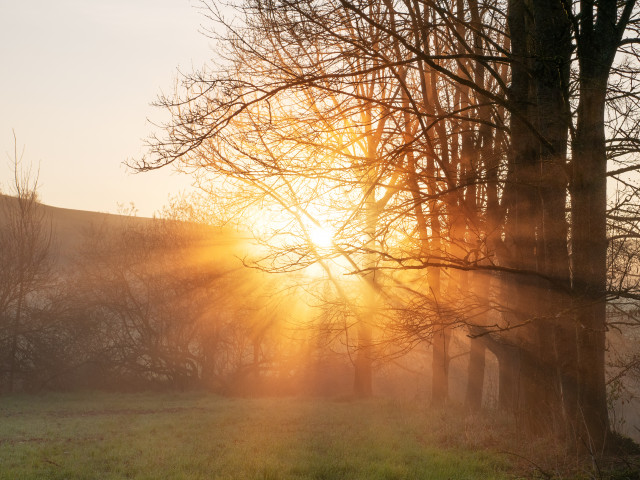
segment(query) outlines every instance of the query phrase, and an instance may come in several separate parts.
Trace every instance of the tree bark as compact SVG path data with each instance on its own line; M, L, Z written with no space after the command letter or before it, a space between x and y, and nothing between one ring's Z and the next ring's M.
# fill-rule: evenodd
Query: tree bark
M576 137L574 144L574 162L572 192L572 248L574 280L573 285L576 319L579 326L577 343L578 365L578 396L579 406L578 431L588 448L599 452L604 447L609 430L608 412L606 402L605 371L606 295L606 261L607 249L606 226L606 159L604 125L604 113L606 77L599 79L584 79L581 83L581 96Z
M578 331L577 339L578 377L577 387L578 407L577 429L581 442L592 454L604 451L610 430L606 400L605 367L607 256L606 215L606 170L607 166L605 124L605 109L608 77L621 38L635 2L626 2L619 16L618 3L614 0L603 0L597 3L597 15L594 11L595 3L581 2L580 29L577 41L579 68L579 100L575 138L573 144L573 165L571 190L572 208L571 242L573 281L573 299Z
M509 4L508 21L512 51L511 69L512 73L512 82L509 94L511 102L511 146L505 203L507 208L507 219L505 225L506 240L510 250L506 264L518 272L504 277L505 287L512 311L506 323L510 325L528 324L526 328L507 333L508 341L518 346L520 371L517 377L518 402L515 410L522 425L535 426L546 415L544 395L545 386L541 385L540 369L536 362L540 348L539 339L540 330L537 298L540 286L536 273L539 267L538 260L539 251L537 234L540 226L539 167L539 144L532 127L536 124L535 100L534 96L535 90L531 45L533 37L531 2L524 0L511 0Z
M536 323L539 346L541 384L538 388L543 391L548 415L544 415L551 430L559 431L564 423L571 430L576 411L575 382L576 355L575 342L572 336L574 322L569 312L570 275L568 245L568 221L566 215L568 176L567 171L567 148L570 120L569 93L568 88L572 47L571 24L562 0L541 0L532 3L533 15L535 26L535 66L536 129L540 137L540 169L539 192L541 204L540 230L538 234L539 246L536 251L538 267L548 280L542 283L539 294L541 309L541 320Z
M466 395L465 404L468 409L475 411L480 410L482 406L483 392L485 372L486 346L482 337L470 338L470 354L468 370L467 388Z

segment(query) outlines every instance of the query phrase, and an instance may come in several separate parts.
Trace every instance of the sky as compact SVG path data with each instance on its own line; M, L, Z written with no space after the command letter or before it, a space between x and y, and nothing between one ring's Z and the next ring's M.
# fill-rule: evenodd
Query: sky
M0 191L8 193L12 176L11 160L14 147L13 130L20 152L24 148L24 162L39 167L39 192L43 203L60 207L116 213L120 205L135 204L139 215L149 216L167 204L170 196L188 190L191 178L165 169L155 172L135 174L122 164L125 160L141 157L145 152L144 140L153 132L160 132L148 120L159 121L167 118L164 111L150 105L161 92L173 92L178 69L188 72L199 68L215 55L213 41L200 33L202 26L210 26L196 7L196 0L0 0Z

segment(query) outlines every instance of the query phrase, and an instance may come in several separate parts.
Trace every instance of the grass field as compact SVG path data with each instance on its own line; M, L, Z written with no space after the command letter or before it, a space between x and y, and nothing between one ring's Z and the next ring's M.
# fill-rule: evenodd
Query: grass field
M231 399L202 394L101 394L88 394L0 397L0 479L325 479L502 479L533 476L536 471L515 456L499 452L510 442L496 426L496 421L452 411L429 411L424 405L380 399L353 402L295 398Z

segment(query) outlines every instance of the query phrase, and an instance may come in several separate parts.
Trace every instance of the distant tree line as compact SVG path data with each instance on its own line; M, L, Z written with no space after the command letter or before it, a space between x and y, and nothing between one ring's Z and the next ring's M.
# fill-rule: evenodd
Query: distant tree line
M55 220L37 198L37 173L22 168L19 160L15 162L13 195L0 195L0 393L88 389L124 391L157 390L201 390L231 395L292 394L296 393L335 394L347 392L339 377L350 374L349 359L336 339L311 326L314 314L306 303L293 297L291 280L274 282L262 273L244 268L233 253L244 240L229 232L194 221L194 214L176 206L165 209L160 218L136 218L132 212L117 216L104 216L103 223L85 225L80 244L71 252L59 252L67 236L73 233L55 229Z

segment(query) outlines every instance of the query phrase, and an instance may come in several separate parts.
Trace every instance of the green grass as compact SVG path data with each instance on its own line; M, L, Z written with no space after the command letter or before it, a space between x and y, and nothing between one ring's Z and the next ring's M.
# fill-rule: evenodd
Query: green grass
M515 478L514 469L522 469L512 458L498 452L504 442L495 426L477 417L466 417L461 412L429 411L424 405L380 399L349 402L299 398L231 399L202 394L98 394L12 396L0 398L0 479L253 479L270 480L293 479L492 479Z

